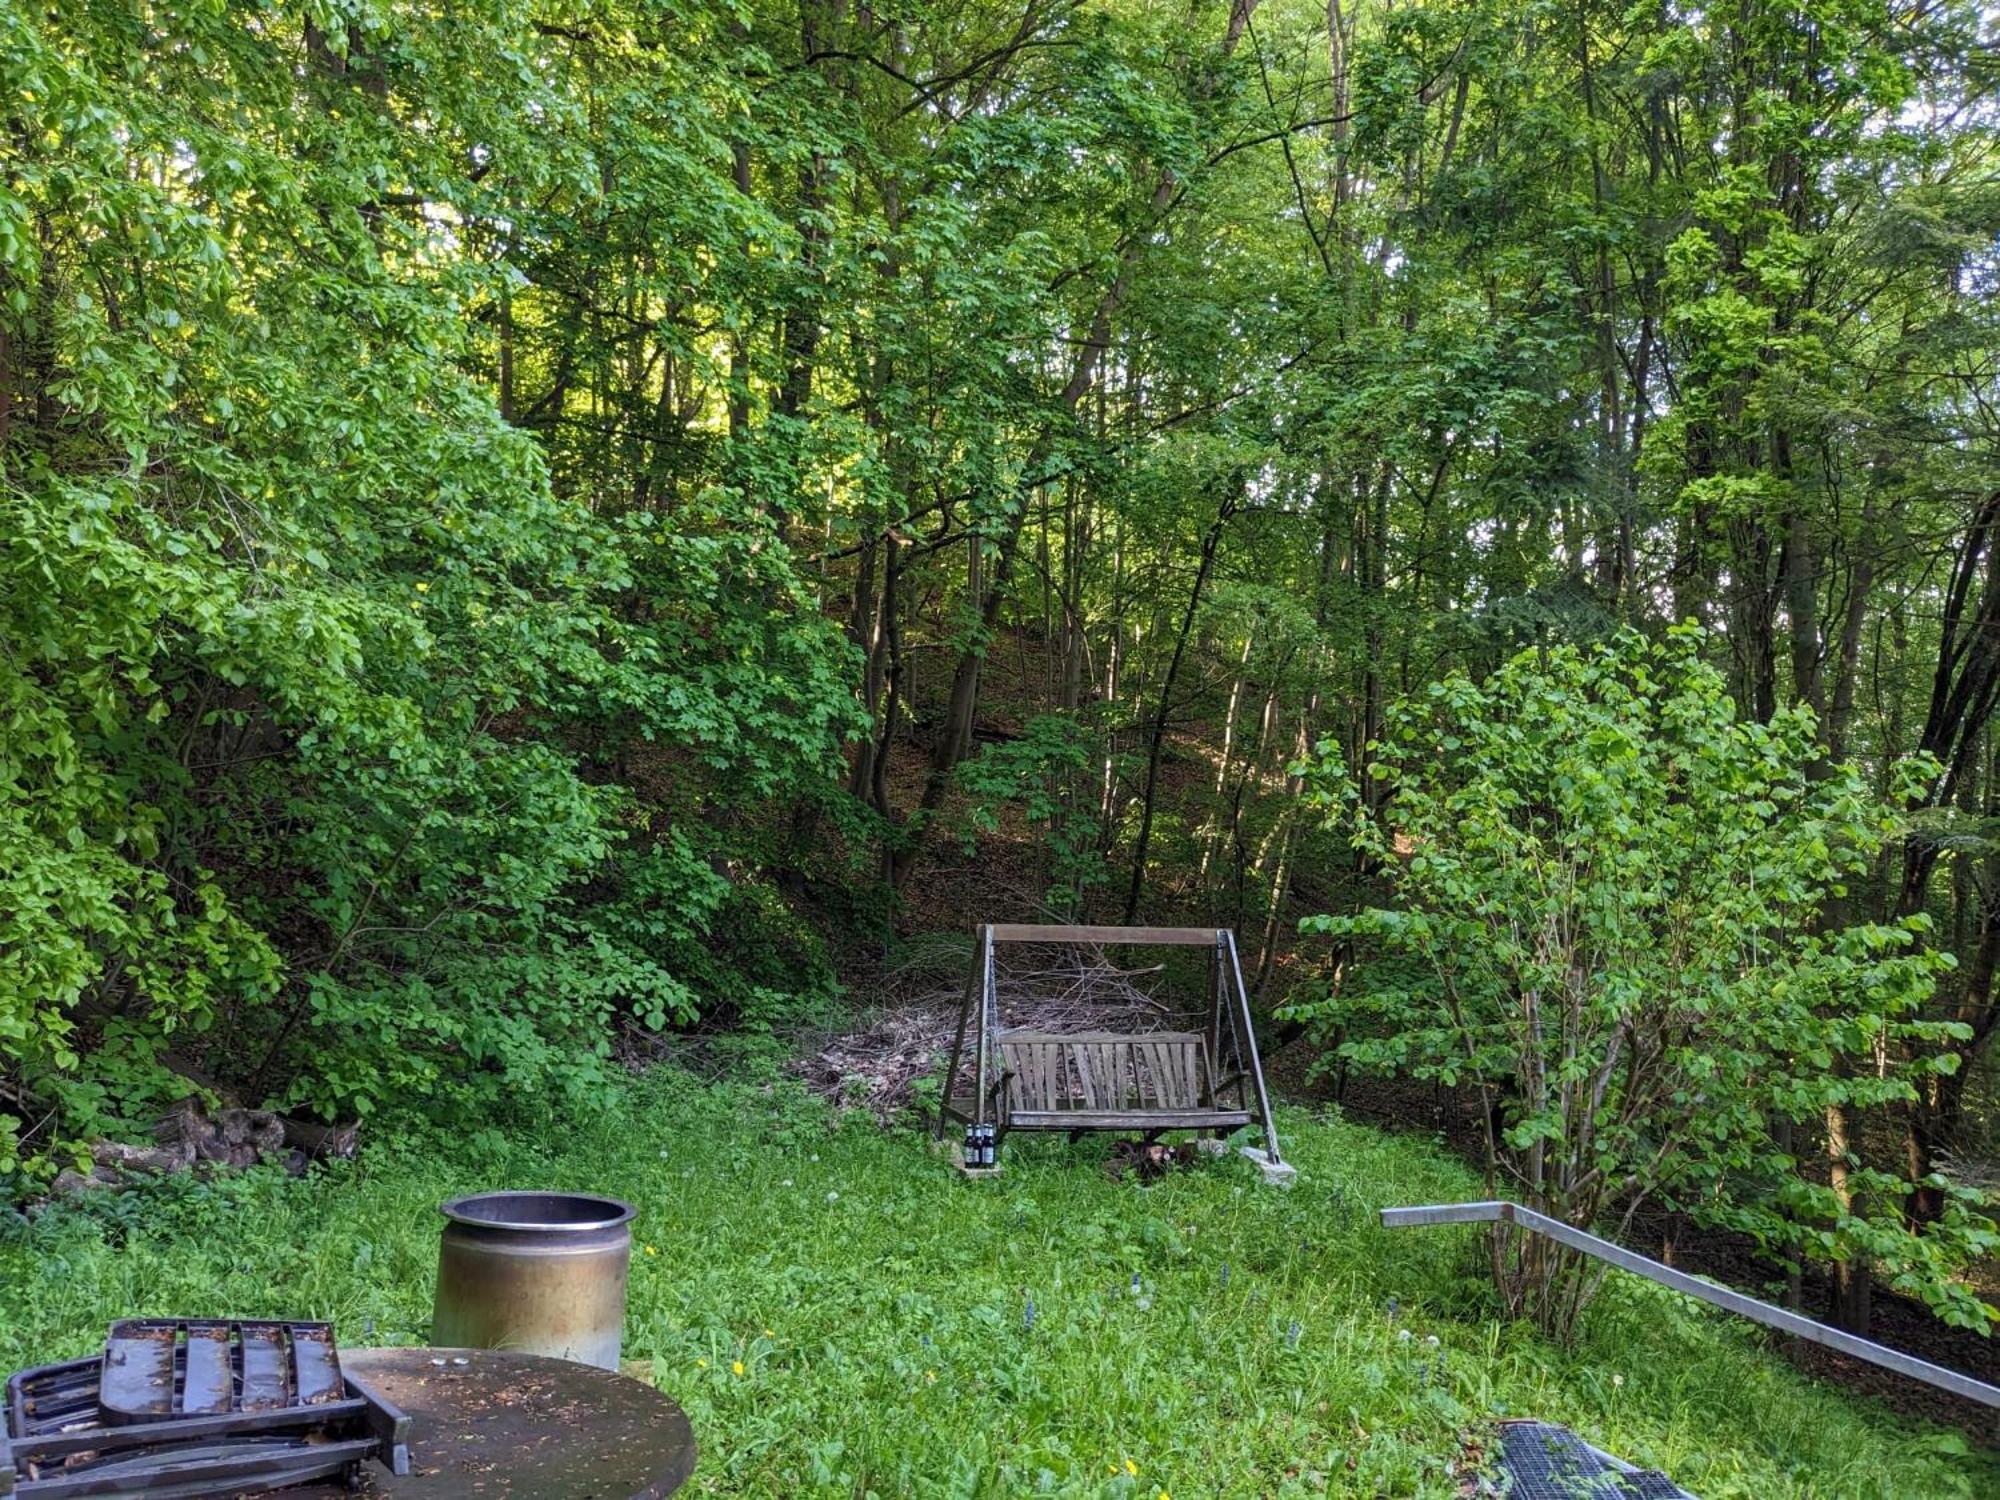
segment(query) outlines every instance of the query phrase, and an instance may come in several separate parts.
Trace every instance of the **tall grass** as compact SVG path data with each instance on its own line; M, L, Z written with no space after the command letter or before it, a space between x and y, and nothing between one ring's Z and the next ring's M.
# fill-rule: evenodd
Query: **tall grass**
M348 1344L425 1340L442 1198L485 1187L542 1185L613 1192L640 1205L625 1352L689 1412L704 1448L692 1494L779 1496L1449 1496L1462 1438L1494 1414L1533 1414L1569 1423L1602 1447L1668 1472L1705 1499L2000 1496L2000 1466L1950 1431L1915 1427L1811 1382L1765 1351L1755 1331L1646 1283L1615 1281L1568 1353L1491 1319L1470 1230L1382 1231L1372 1212L1381 1205L1474 1196L1476 1183L1427 1142L1286 1112L1280 1122L1301 1180L1290 1193L1261 1186L1245 1162L1221 1159L1147 1187L1106 1180L1100 1144L1010 1143L1001 1180L962 1182L913 1135L837 1121L783 1085L705 1084L668 1071L634 1084L615 1110L467 1141L381 1140L358 1162L296 1182L263 1172L55 1210L0 1235L0 1369L76 1356L93 1348L114 1315L219 1313L333 1318Z

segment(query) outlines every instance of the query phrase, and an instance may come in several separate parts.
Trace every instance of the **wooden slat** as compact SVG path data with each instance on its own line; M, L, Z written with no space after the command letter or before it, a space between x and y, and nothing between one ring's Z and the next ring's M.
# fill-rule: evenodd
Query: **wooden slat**
M1037 1131L1106 1129L1110 1130L1221 1129L1235 1128L1251 1123L1251 1113L1241 1110L1174 1110L1152 1109L1100 1110L1065 1109L1050 1111L1023 1111L1015 1113L1008 1122L1011 1129Z
M994 942L1025 943L1083 943L1101 945L1124 944L1158 946L1211 946L1217 942L1218 928L1091 926L1024 924L993 924L987 928Z
M1100 1092L1092 1050L1087 1044L1078 1044L1063 1049L1066 1061L1073 1063L1078 1086L1077 1098L1088 1108L1099 1107Z
M1008 1093L1010 1104L1015 1108L1046 1108L1047 1104L1044 1095L1037 1049L1031 1045L1003 1042L1000 1048L1003 1070L1008 1076Z
M1181 1062L1185 1052L1184 1043L1159 1043L1152 1050L1155 1058L1157 1097L1155 1101L1157 1107L1184 1109L1199 1107L1190 1090L1186 1087L1181 1072Z
M1804 1317L1796 1313L1696 1277L1530 1209L1504 1201L1381 1209L1383 1227L1422 1227L1436 1224L1507 1221L1555 1240L1571 1248L1747 1318L1985 1404L2000 1408L2000 1387Z
M1017 1032L1004 1035L999 1052L1009 1081L1010 1114L1051 1115L1067 1111L1083 1116L1202 1112L1216 1109L1214 1102L1205 1100L1207 1065L1200 1035L1176 1032L1125 1034L1103 1032L1068 1034Z
M1055 1033L1026 1030L1002 1031L1000 1039L1004 1046L1032 1042L1056 1042L1066 1044L1080 1042L1200 1042L1200 1033L1183 1031L1139 1032L1089 1032Z

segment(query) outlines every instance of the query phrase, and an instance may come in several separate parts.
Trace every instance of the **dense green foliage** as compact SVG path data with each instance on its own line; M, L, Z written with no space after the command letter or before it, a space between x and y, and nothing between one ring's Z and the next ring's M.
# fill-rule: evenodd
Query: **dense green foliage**
M27 1231L0 1231L0 1283L17 1289L0 1332L0 1366L88 1351L110 1316L206 1307L334 1318L351 1342L420 1342L427 1334L440 1200L494 1182L533 1181L628 1194L640 1209L624 1350L692 1417L703 1451L689 1495L1057 1497L1126 1500L1340 1495L1454 1497L1460 1439L1496 1412L1564 1419L1607 1450L1666 1469L1707 1500L1967 1500L1993 1491L1995 1464L1951 1430L1908 1427L1788 1370L1745 1325L1630 1278L1606 1287L1581 1346L1566 1353L1490 1316L1470 1242L1454 1231L1387 1232L1374 1225L1377 1205L1463 1196L1476 1188L1470 1173L1423 1141L1283 1111L1278 1124L1302 1180L1289 1194L1259 1187L1247 1163L1225 1159L1142 1188L1105 1181L1093 1146L1012 1146L1006 1180L970 1187L944 1170L912 1170L912 1144L858 1116L842 1127L781 1089L700 1083L665 1070L597 1117L546 1117L532 1136L370 1150L363 1162L300 1182L259 1174L48 1214Z
M798 972L729 974L703 939L719 917L756 943L756 897L717 866L757 855L760 835L727 824L824 785L847 707L838 647L767 528L726 492L691 499L669 519L627 507L589 507L551 491L544 455L466 368L475 309L512 273L451 254L451 214L389 212L381 201L392 181L477 212L473 137L549 189L578 170L561 138L537 141L512 14L397 24L379 90L292 19L224 6L144 14L110 3L64 7L53 27L10 8L0 57L19 153L0 215L9 318L0 604L6 901L0 903L0 1034L29 1112L56 1105L68 1130L106 1127L181 1089L155 1063L162 1048L184 1047L237 1086L336 1116L402 1097L489 1105L505 1091L588 1086L619 1017L654 1027L800 982ZM449 122L442 139L406 116Z
M1344 1058L1476 1090L1484 1113L1486 1189L1577 1225L1632 1217L1660 1197L1706 1221L1748 1229L1766 1247L1845 1260L1865 1249L1903 1290L1931 1299L1950 1318L1983 1328L1993 1312L1950 1279L1966 1258L1995 1246L1993 1224L1956 1201L1920 1238L1906 1235L1899 1180L1875 1181L1865 1199L1801 1179L1789 1144L1835 1109L1909 1102L1915 1069L1953 1070L1966 1029L1920 1017L1947 955L1918 945L1926 920L1813 930L1898 826L1855 768L1825 765L1809 709L1789 708L1763 724L1738 721L1722 681L1685 634L1663 647L1629 634L1599 648L1522 653L1481 682L1454 674L1391 714L1371 775L1382 791L1377 810L1351 817L1357 847L1388 874L1399 905L1307 924L1366 945L1360 982L1292 1010L1338 1035ZM1560 1335L1569 1335L1603 1268L1527 1236L1495 1235L1495 1270L1506 1306ZM1363 799L1337 772L1329 793L1356 814Z
M1848 1225L1941 1224L1956 1201L1939 1174L1987 1149L2000 879L2000 535L1994 73L1979 5L1756 0L1729 10L1533 0L901 0L886 9L839 0L43 1L0 14L0 1171L41 1181L92 1134L136 1129L186 1081L330 1117L417 1103L472 1123L544 1094L592 1092L620 1035L693 1020L775 1025L850 959L909 926L1047 911L1196 916L1241 928L1259 1002L1366 973L1339 945L1290 943L1298 915L1388 907L1375 867L1310 814L1297 762L1328 740L1367 789L1391 702L1460 675L1475 686L1516 650L1699 622L1738 721L1816 739L1906 820L1848 886L1830 930L1874 923L1960 961L1937 981L1881 1061L1914 1090L1896 1099L1817 1082L1823 1113L1775 1147ZM1878 1243L1857 1235L1814 1244L1839 1267L1842 1318L1860 1327Z

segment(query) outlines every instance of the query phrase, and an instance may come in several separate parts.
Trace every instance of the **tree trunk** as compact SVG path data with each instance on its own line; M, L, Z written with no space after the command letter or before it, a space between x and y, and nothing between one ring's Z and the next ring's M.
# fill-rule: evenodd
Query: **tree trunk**
M1225 527L1235 508L1234 495L1223 502L1202 540L1198 567L1159 694L1158 704L1149 729L1148 757L1133 865L1124 908L1124 922L1135 922L1142 894L1155 810L1156 791L1166 729L1173 706L1173 695L1202 596L1216 558Z
M945 723L907 843L894 865L897 885L906 879L931 820L944 799L964 745L969 744L985 651L1011 577L1027 506L1016 505L998 543L993 578L979 599L976 631L958 653L948 696ZM1110 344L1113 319L1125 300L1138 265L1156 237L1148 231L1130 233L1119 253L1114 274L1093 308L1056 405L1060 413L1071 418L1092 386ZM1149 199L1146 218L1148 228L1162 218L1176 200L1181 183L1173 169L1161 170ZM1242 38L1259 0L1235 0L1216 63L1226 62ZM1021 468L1024 483L1036 483L1055 445L1057 429L1050 425L1038 436ZM1210 73L1207 86L1212 87L1218 74Z

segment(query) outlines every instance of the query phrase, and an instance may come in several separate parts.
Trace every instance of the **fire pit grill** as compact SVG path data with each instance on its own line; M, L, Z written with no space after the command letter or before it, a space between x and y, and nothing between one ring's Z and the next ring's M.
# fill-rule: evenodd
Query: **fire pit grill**
M125 1320L113 1325L102 1356L21 1371L6 1381L5 1433L0 1435L0 1497L47 1500L116 1495L133 1500L187 1500L353 1475L366 1459L377 1458L394 1474L408 1473L408 1418L366 1383L342 1372L330 1324L196 1320Z

